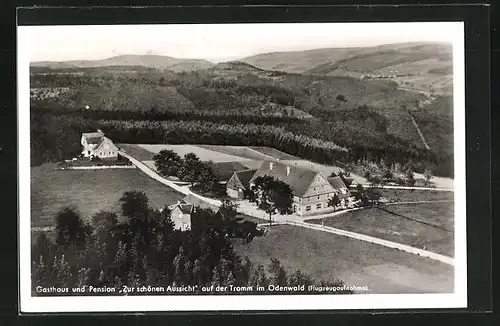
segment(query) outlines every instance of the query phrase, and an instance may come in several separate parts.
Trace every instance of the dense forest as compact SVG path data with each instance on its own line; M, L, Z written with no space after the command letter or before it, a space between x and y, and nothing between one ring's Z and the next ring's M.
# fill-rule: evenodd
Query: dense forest
M312 285L343 287L343 282L337 279L331 280L315 280L300 271L288 273L279 261L271 257L268 266L252 262L247 258L243 258L233 251L232 241L240 241L234 228L229 228L237 213L230 206L215 213L210 210L198 208L193 212L191 230L184 231L174 230L168 207L161 210L155 210L148 207L148 199L143 192L128 191L120 198L121 212L100 211L90 218L91 223L86 223L76 210L68 207L61 210L55 215L55 240L43 233L39 235L32 251L33 295L62 295L66 294L53 291L44 292L40 289L63 288L76 288L87 287L86 294L99 295L88 291L88 287L100 288L106 287L121 289L125 286L139 288L143 286L162 287L172 286L180 288L190 286L195 290L176 294L214 294L217 285L245 287L292 286L304 285L306 290L297 293L307 293L307 286ZM210 293L202 292L202 286L213 286L214 291ZM348 289L330 292L337 294L353 293ZM249 292L226 292L222 294L240 294ZM247 237L244 241L253 241Z
M411 164L417 173L430 168L436 176L453 177L452 119L447 99L439 98L429 104L422 104L420 96L401 91L391 82L362 81L344 77L312 76L284 73L277 76L258 70L254 73L240 72L234 79L214 70L181 73L150 71L133 74L95 74L87 73L80 75L32 74L32 89L44 88L44 91L67 87L69 91L59 92L42 98L32 91L32 162L37 165L50 160L66 158L77 151L71 147L79 146L75 132L65 133L73 128L77 133L101 127L115 142L146 143L186 143L269 146L291 154L320 163L345 165L364 158L378 163L382 158L387 163ZM431 150L425 149L408 115L410 109L431 145ZM274 103L275 112L262 111L267 103ZM298 114L282 109L291 106ZM303 119L304 113L314 118Z

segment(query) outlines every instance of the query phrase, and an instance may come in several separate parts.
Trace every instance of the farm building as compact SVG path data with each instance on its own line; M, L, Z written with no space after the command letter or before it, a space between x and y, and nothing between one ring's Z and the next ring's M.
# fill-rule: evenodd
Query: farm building
M248 169L250 170L245 170L234 172L230 179L227 182L226 186L228 195L234 198L243 199L244 191L249 189L249 183L252 178L257 171L256 169Z
M98 130L97 132L86 133L82 133L81 144L83 147L82 154L86 157L93 158L95 157L103 159L112 158L117 158L118 154L118 149L109 138L105 137L102 131Z
M265 160L260 166L259 170L248 170L235 172L227 184L227 191L229 196L241 199L243 195L243 191L254 185L255 179L261 176L270 176L288 184L292 190L293 196L293 203L292 207L295 214L300 215L306 215L324 213L334 209L328 206L328 201L336 194L340 200L340 206L344 207L348 205L351 200L350 191L339 176L327 178L320 172L307 169L293 165L289 165L276 161Z
M205 209L210 209L217 213L219 209L218 207L213 205L209 204L195 196L191 195L188 195L180 201L173 205L169 206L169 208L171 211L170 215L172 220L174 223L174 228L182 231L191 229L191 214L197 207Z

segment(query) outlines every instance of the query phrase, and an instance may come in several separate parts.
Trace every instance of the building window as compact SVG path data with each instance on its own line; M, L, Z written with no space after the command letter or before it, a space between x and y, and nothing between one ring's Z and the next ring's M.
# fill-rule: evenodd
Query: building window
M317 203L316 206L317 209L321 209L322 208L322 204L321 203Z
M306 211L310 211L311 210L311 206L309 205L306 206Z

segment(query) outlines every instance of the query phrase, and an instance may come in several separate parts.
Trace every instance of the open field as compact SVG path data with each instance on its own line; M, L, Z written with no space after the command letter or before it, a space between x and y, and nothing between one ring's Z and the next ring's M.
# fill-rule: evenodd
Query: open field
M451 203L408 204L402 205L387 206L383 208L375 208L353 211L330 218L324 219L324 225L359 233L408 245L452 257L454 256L454 209L452 201ZM320 218L315 220L309 220L306 222L319 224L323 222Z
M142 161L152 161L155 154L155 153L152 152L147 150L136 144L116 144L117 148L118 147L136 159Z
M156 153L166 149L172 150L182 157L186 154L190 153L194 153L199 157L201 161L228 162L233 162L242 161L248 159L237 156L226 154L202 148L195 145L179 145L157 144L139 144L140 147L151 152Z
M453 268L445 264L390 248L327 233L291 226L278 226L273 228L264 236L258 237L248 244L234 243L235 250L242 256L247 256L252 261L267 265L272 257L279 259L289 273L299 269L317 279L333 280L338 278L344 281L347 285L368 286L370 293L420 293L453 292Z
M211 166L214 172L214 173L220 181L226 181L230 179L234 172L238 171L242 171L248 168L240 162L212 162Z
M31 222L33 227L53 226L53 219L56 212L63 207L71 205L78 209L85 218L101 210L109 210L120 211L118 200L126 190L142 190L148 195L150 207L162 207L167 204L172 204L185 196L174 191L170 188L150 178L139 170L133 169L103 170L56 170L54 165L42 165L31 170Z
M245 161L239 162L243 165L244 165L246 169L258 169L261 165L263 161L259 160L248 160L250 161Z
M238 156L243 158L247 158L251 160L264 160L269 158L269 156L261 153L248 147L244 146L236 146L214 145L195 145L198 147L204 148L210 150L232 155Z
M282 152L273 148L267 147L255 146L251 146L250 148L261 153L279 160L296 160L300 158L298 158L289 154Z

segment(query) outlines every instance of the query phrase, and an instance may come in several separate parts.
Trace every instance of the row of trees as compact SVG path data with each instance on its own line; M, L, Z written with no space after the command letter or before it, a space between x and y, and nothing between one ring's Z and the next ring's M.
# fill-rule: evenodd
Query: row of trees
M120 288L124 285L138 287L145 285L158 286L167 286L198 285L198 291L203 286L217 285L234 286L301 285L319 284L333 286L343 286L341 281L315 281L309 276L299 271L289 274L277 259L272 258L267 268L260 263L253 263L247 258L243 258L234 251L227 232L227 224L221 215L208 210L195 210L193 214L193 228L189 231L175 230L167 208L163 210L155 210L148 207L147 197L141 192L126 192L120 200L121 214L103 211L95 214L87 224L77 211L67 207L55 215L55 242L44 233L40 234L32 248L32 280L34 290L37 286L50 287L77 287L88 286L101 287L106 286ZM335 293L351 293L347 290Z
M296 156L307 158L320 163L330 164L337 161L348 161L349 151L333 142L316 139L299 134L288 132L283 127L258 124L220 124L207 121L178 121L96 120L66 115L47 115L39 113L32 117L32 137L49 140L39 148L32 146L33 156L38 157L45 156L44 151L53 154L48 156L59 156L54 154L61 143L68 146L67 152L80 150L80 142L81 133L99 128L105 131L107 136L117 143L159 143L182 144L196 143L201 144L260 146L269 146ZM64 128L72 131L67 134L58 131ZM53 130L46 126L57 125Z
M359 160L355 164L351 164L350 167L357 173L364 176L369 182L375 185L380 185L394 183L403 186L416 186L416 181L414 171L411 164L407 164L403 165L396 162L388 166L383 159L377 162L366 160ZM433 174L431 169L427 168L423 171L424 179L425 186L431 186L432 182Z
M157 170L161 175L166 177L171 176L177 177L181 180L191 183L191 186L195 186L195 182L201 191L214 195L224 197L226 196L226 191L224 186L220 182L214 172L210 163L203 162L193 153L186 153L182 159L176 152L170 150L163 150L154 155L153 159Z
M205 111L201 111L197 109L177 109L173 108L137 107L136 110L105 110L98 108L92 108L88 110L83 107L79 107L69 108L65 106L49 105L42 105L40 103L32 105L32 111L55 115L69 115L77 117L83 117L87 119L104 120L134 120L157 121L166 121L170 120L177 121L187 121L191 120L204 121L209 121L217 123L229 123L237 121L241 124L255 124L278 125L285 126L293 123L298 124L305 123L303 119L299 119L290 115L281 114L281 116L268 114L263 116L249 110L223 111L217 110Z

